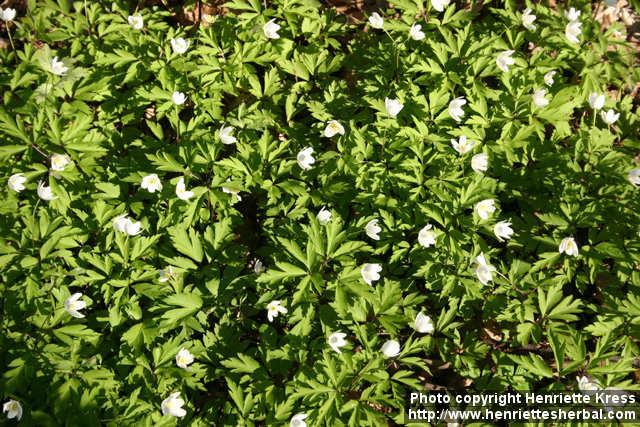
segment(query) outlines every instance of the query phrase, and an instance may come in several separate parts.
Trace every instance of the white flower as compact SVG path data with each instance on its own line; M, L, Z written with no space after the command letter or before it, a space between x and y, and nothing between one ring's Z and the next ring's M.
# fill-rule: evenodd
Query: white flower
M72 162L71 161L67 155L57 154L53 154L50 159L51 166L50 169L54 171L64 171L67 165L68 165Z
M384 21L382 17L376 12L373 12L369 18L368 21L372 28L378 29L382 29L383 27Z
M405 106L402 104L396 99L385 98L385 107L387 114L394 119L403 108Z
M75 293L65 300L64 305L65 310L72 316L76 318L83 318L86 316L78 311L86 308L86 303L80 299L83 295L82 293Z
M603 108L605 101L605 94L591 93L588 98L588 102L592 109L597 110L599 110Z
M524 10L521 18L522 24L526 29L533 31L536 29L536 25L532 23L537 19L536 15L532 15L532 9L528 8Z
M188 200L194 196L194 195L193 191L190 191L186 190L185 182L184 181L184 177L181 177L178 181L176 185L176 191L175 189L176 195L177 197L182 200Z
M113 225L114 229L120 232L125 233L131 236L138 235L141 231L141 224L139 221L134 223L130 218L129 219L125 213L116 217L113 221Z
M434 9L439 12L442 12L445 8L450 2L450 0L432 0L431 3Z
M23 410L21 404L15 400L11 399L3 404L3 413L7 412L7 418L10 419L16 418L17 422L22 418Z
M587 376L584 376L580 377L576 377L577 382L578 384L578 388L582 391L595 391L600 389L601 388L597 382L590 380Z
M289 426L292 427L307 427L307 425L305 421L304 421L307 417L307 413L298 413L291 418Z
M7 8L3 10L4 9L0 8L0 19L6 22L10 22L13 21L16 15L16 10L11 8Z
M455 121L460 122L465 113L461 107L467 103L465 97L459 97L454 99L449 103L448 110L449 114Z
M325 225L332 220L332 213L324 207L322 207L320 211L317 214L317 220L318 220L320 224Z
M486 199L477 203L475 207L475 211L482 220L487 220L490 215L494 213L496 209L495 206L495 201L492 199Z
M182 408L186 402L180 397L180 392L174 392L167 398L163 400L161 404L161 409L164 416L169 415L175 417L184 417L187 411Z
M533 99L533 101L534 105L539 108L545 107L549 104L549 100L546 97L546 89L539 89L534 92L532 99Z
M328 138L330 138L337 134L343 135L345 134L345 130L343 126L336 120L332 120L327 123L327 124L324 131L324 136Z
M263 29L264 34L267 38L272 39L279 39L280 37L278 33L281 27L277 24L275 23L275 19L271 19L271 20L264 24Z
M514 232L511 227L512 223L505 221L500 221L494 225L493 231L496 237L499 241L509 240L512 236Z
M409 30L409 34L412 39L417 41L421 40L425 38L425 34L421 29L421 25L419 24L413 24Z
M378 219L373 219L367 223L365 227L365 231L368 237L374 240L379 240L380 238L379 234L381 231L381 227L378 226Z
M640 168L635 168L637 169L632 169L628 174L628 178L629 182L633 184L633 185L640 186Z
M175 358L177 366L183 369L185 369L194 361L194 357L187 349L183 348L181 348L177 354Z
M425 315L421 312L416 315L414 322L414 328L417 332L430 334L433 333L435 328L432 319L427 315Z
M381 264L377 264L365 263L361 269L361 275L364 281L370 286L372 286L374 282L380 280L380 274L379 274L382 270Z
M278 300L274 300L267 305L267 315L269 322L272 322L275 317L278 317L279 313L281 313L285 314L289 311L283 306L282 306L280 301Z
M170 41L170 44L174 53L180 54L184 54L188 49L189 48L190 42L181 37L174 39L173 37Z
M474 171L478 173L482 173L488 170L488 154L484 153L480 153L473 156L471 160L471 166Z
M558 73L554 70L547 72L544 76L544 81L547 86L552 86L554 83L554 76Z
M154 193L156 191L161 191L163 187L159 178L157 174L153 173L155 174L150 174L144 177L141 182L141 188L147 190L151 193Z
M569 10L564 12L566 18L570 21L577 21L579 18L581 14L581 12L576 10L573 6Z
M579 249L573 237L567 237L563 238L559 246L559 252L560 254L564 253L570 256L578 257L579 253Z
M233 144L237 142L237 140L235 136L233 136L234 128L235 127L229 126L224 126L224 125L220 128L219 133L219 135L220 141L224 144L228 145Z
M346 334L339 331L333 333L329 336L327 341L329 345L335 352L340 353L342 353L341 352L340 348L345 346L346 344L347 346L347 341L345 340Z
M578 37L582 34L581 23L577 21L572 21L567 24L565 28L565 35L569 42L577 45L580 41Z
M135 15L128 16L128 22L131 27L135 30L140 30L143 28L144 24L143 17L139 14L133 14Z
M49 201L56 199L57 199L57 196L54 196L52 190L50 186L45 186L44 182L40 181L39 181L37 189L37 193L38 195L42 200Z
M426 224L419 232L418 237L418 241L420 245L426 248L436 244L436 236L431 224Z
M67 68L62 61L58 61L58 57L54 57L51 62L51 72L56 75L61 75L59 76L66 74L68 70L68 66Z
M504 72L509 72L509 66L513 65L515 62L512 56L515 51L513 50L507 50L498 54L496 61L498 68Z
M175 273L173 267L169 266L165 269L167 270L162 269L158 270L158 282L163 283L167 282L175 277Z
M603 120L607 125L611 125L617 121L620 115L620 113L616 113L613 109L609 109L607 112L603 111L601 112L601 116Z
M253 269L255 274L259 274L265 271L265 269L264 265L262 261L258 259L255 259L253 263Z
M457 141L455 139L451 139L452 146L459 154L463 155L472 150L475 144L475 141L467 140L467 136L461 135Z
M386 358L392 358L396 356L400 353L400 344L395 340L388 340L382 345L381 350L383 354Z
M27 180L27 178L21 173L17 173L12 175L11 175L8 180L8 187L12 190L18 192L22 192L25 188L24 184Z
M172 95L172 100L175 105L183 105L186 100L186 95L183 93L178 91L174 91Z
M303 170L307 170L311 169L311 165L315 163L315 159L312 155L314 151L312 147L306 147L297 154L297 163Z
M480 253L480 255L476 257L476 266L474 271L481 284L485 285L493 279L492 272L496 271L495 267L490 264L488 264L485 258L483 253Z

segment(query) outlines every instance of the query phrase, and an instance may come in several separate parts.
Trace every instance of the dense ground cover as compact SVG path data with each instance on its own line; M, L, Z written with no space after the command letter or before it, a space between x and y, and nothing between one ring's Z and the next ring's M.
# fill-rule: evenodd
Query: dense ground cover
M160 4L137 7L133 2L30 1L0 12L3 47L0 51L0 175L4 181L0 211L0 390L6 416L29 425L384 425L400 421L411 390L568 390L613 387L635 391L640 332L640 187L637 54L622 21L603 27L592 17L604 4L545 5L495 2L466 5L438 1L402 0L350 20L315 0L230 1L214 16L200 13L191 25ZM633 17L631 8L608 10Z

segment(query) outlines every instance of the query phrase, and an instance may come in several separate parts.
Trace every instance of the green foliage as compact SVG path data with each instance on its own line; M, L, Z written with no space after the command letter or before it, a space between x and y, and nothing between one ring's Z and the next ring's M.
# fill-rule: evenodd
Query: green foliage
M525 30L516 2L476 4L461 10L451 3L440 13L427 1L397 0L381 13L384 29L351 20L315 0L229 0L222 14L186 26L161 4L136 10L134 3L29 0L13 22L0 26L15 46L0 50L0 174L5 181L18 172L26 179L22 192L5 186L0 212L0 372L0 395L20 401L28 425L286 425L295 414L306 413L308 425L355 426L401 424L408 392L434 386L457 390L575 390L577 376L587 375L603 387L634 389L640 333L640 201L630 173L639 150L637 101L631 96L640 76L632 47L615 33L626 29L618 22L603 32L592 17L592 4L578 2L583 30L578 45L567 40L565 11L531 3L537 29ZM162 416L161 402L177 391L185 401L183 418ZM591 92L606 94L605 109L621 114L611 125L587 102ZM421 311L433 320L433 333L415 331L414 319ZM449 103L460 96L466 100L460 122L453 119ZM391 338L400 344L399 355L384 358L380 347ZM81 292L82 318L70 316L70 296ZM345 333L346 344L336 353L327 340L335 331ZM504 73L495 59L510 49L515 63ZM511 222L512 238L498 238L494 226L501 221ZM559 244L572 236L579 256L559 252ZM405 105L395 118L386 112L385 97ZM451 144L465 138L475 144L467 154L459 154ZM280 26L279 38L268 38L263 26L272 19ZM195 361L182 369L175 358L183 348ZM322 133L336 119L345 131L326 138ZM170 41L181 37L189 42L186 52L177 54ZM365 264L380 265L379 279L361 273ZM38 182L51 187L53 201L38 196ZM162 186L152 193L144 182L156 173ZM140 12L144 28L135 30L126 18ZM374 218L381 230L376 241L365 230ZM422 24L423 40L408 37L411 25ZM492 199L496 210L485 216L478 203ZM536 106L534 92L543 88L548 105ZM315 162L306 167L303 149L311 146ZM480 153L487 156L488 170L477 166ZM187 101L177 106L174 92L183 92ZM55 57L69 70L56 74Z

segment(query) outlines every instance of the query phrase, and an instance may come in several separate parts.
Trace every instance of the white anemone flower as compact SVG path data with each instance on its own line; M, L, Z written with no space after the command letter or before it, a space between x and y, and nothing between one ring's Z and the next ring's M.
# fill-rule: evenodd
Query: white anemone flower
M551 70L545 74L543 78L546 85L548 86L552 86L554 83L554 76L558 73L554 70Z
M170 396L162 401L161 408L163 415L169 415L175 417L184 417L186 414L186 410L182 408L186 402L180 397L180 392L175 392L170 394Z
M576 377L576 379L578 386L579 390L584 391L596 391L602 388L601 387L597 382L596 382L592 380L588 377L587 376L584 376L580 377Z
M136 14L128 16L128 22L131 27L135 30L141 30L144 26L144 22L143 17L139 14Z
M138 235L141 231L141 222L133 222L125 213L114 218L113 223L114 230L124 233L128 234L130 236Z
M305 413L298 413L293 416L290 421L289 426L290 427L307 427L305 420L307 418L307 414Z
M508 72L510 66L515 64L515 60L511 56L516 52L513 50L507 50L498 54L496 59L496 63L499 69L504 72Z
M86 316L79 311L86 307L86 303L81 299L83 295L82 293L75 293L65 300L64 305L64 309L72 316L76 318L83 318Z
M20 420L23 414L23 409L20 403L15 400L11 399L3 404L3 413L7 413L7 418L11 419L15 418L17 422Z
M532 98L533 102L534 105L539 108L542 108L548 105L549 101L546 97L547 90L545 89L537 89L533 94Z
M431 0L431 4L436 11L440 12L444 11L445 7L449 5L450 4L450 0Z
M595 110L599 110L603 108L605 103L605 96L604 94L594 93L596 92L592 93L588 96L588 102L591 108Z
M436 244L436 237L435 230L433 230L433 226L431 224L427 224L420 230L418 236L418 240L419 244L425 248L428 248Z
M494 225L493 230L496 237L500 242L511 239L514 232L511 227L511 223L507 221L500 221Z
M479 253L481 254L476 257L476 266L474 270L475 273L482 285L486 285L488 283L493 280L493 272L496 271L495 267L487 262L483 253Z
M186 95L183 93L178 91L174 91L172 95L172 100L174 104L179 106L184 104L186 100Z
M296 159L298 164L303 170L307 170L311 169L313 164L315 163L315 159L312 155L314 151L312 147L306 147L300 151L297 155Z
M220 128L219 133L219 137L220 141L224 144L229 145L233 144L237 142L237 140L235 136L233 136L234 128L235 127L229 126L224 126L224 125Z
M194 356L187 349L183 348L181 348L177 354L175 358L177 366L183 369L187 369L188 365L190 365L194 360Z
M195 192L187 190L186 191L186 187L184 177L180 177L176 185L176 196L180 199L186 201L193 197Z
M158 281L161 283L165 283L173 279L176 275L173 266L169 265L166 269L162 269L158 270Z
M346 334L338 331L329 335L327 341L330 347L337 353L341 353L340 348L345 346L349 343L345 340Z
M327 124L324 130L324 137L330 138L336 135L337 134L343 135L345 134L345 130L341 123L336 120L330 120Z
M69 69L63 62L58 60L58 57L54 57L51 62L51 71L53 74L61 76L67 73Z
M373 282L378 281L381 277L379 273L382 271L382 267L380 264L372 263L365 263L361 269L361 275L363 279L369 286L373 286Z
M536 15L532 14L532 9L528 8L523 11L523 13L521 19L522 25L527 29L533 32L536 28L536 24L535 26L534 22L537 18Z
M278 39L281 37L278 33L279 29L280 31L281 26L275 23L275 19L272 19L263 25L263 32L266 37L270 39Z
M581 14L581 12L577 10L573 7L572 7L564 12L565 16L568 20L573 22L578 20Z
M424 314L421 312L416 315L414 322L414 328L417 332L422 333L431 334L434 332L435 328L434 324L430 316Z
M559 246L559 254L565 253L567 255L576 257L579 255L579 251L578 246L573 237L566 237L562 239L562 240Z
M466 135L461 135L458 140L452 139L451 140L452 147L460 154L463 155L467 153L472 150L475 145L475 142L467 139Z
M495 201L492 199L486 199L477 203L475 207L475 211L482 220L486 220L494 213L496 209L495 205Z
M368 21L372 28L377 29L382 29L384 24L384 20L383 19L377 12L373 12L368 19Z
M571 21L566 25L565 30L565 35L569 42L575 44L581 43L579 37L582 33L581 25L583 25L578 21Z
M289 311L283 306L279 300L274 300L267 305L267 315L269 322L273 322L273 319L277 317L280 313L285 314Z
M448 110L449 115L456 121L460 122L465 113L462 108L467 102L464 97L459 97L454 99L449 103Z
M396 99L385 98L385 108L387 113L390 117L395 118L403 108L405 106Z
M365 228L365 232L369 238L373 239L374 240L380 240L379 232L380 233L381 232L381 228L378 224L378 219L373 219L366 224Z
M320 224L325 225L331 221L332 217L332 213L324 207L322 207L320 211L317 214L317 219Z
M616 113L614 109L609 109L609 110L601 112L601 116L603 120L607 125L611 125L615 123L619 118L620 117L620 113Z
M27 179L23 174L24 173L17 173L12 175L11 175L8 180L8 187L12 190L16 192L20 192L24 190Z
M471 160L471 166L473 170L477 173L483 173L487 171L488 167L488 153L480 153L473 156Z
M51 155L50 162L51 166L50 167L51 170L59 172L64 171L65 169L71 162L70 158L66 155L62 154L56 154Z
M637 169L633 169L628 173L627 177L630 183L636 186L640 186L640 168L635 168Z
M50 186L46 186L44 182L40 181L39 181L37 189L37 193L38 195L42 200L49 201L57 199L57 196L54 195L51 187Z
M394 340L388 340L382 345L381 350L385 358L392 358L397 356L400 352L400 345L398 341Z
M189 41L181 37L177 38L173 38L170 40L170 44L174 53L179 54L183 54L188 50L190 43Z
M410 28L409 33L410 37L414 40L419 41L424 39L425 37L425 33L423 32L421 28L422 28L420 24L413 24Z
M153 173L143 177L140 184L142 189L145 189L151 193L153 193L157 191L161 191L163 187L161 182L157 174Z

